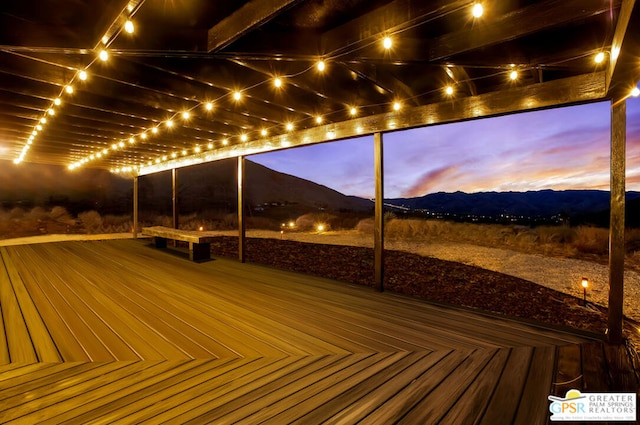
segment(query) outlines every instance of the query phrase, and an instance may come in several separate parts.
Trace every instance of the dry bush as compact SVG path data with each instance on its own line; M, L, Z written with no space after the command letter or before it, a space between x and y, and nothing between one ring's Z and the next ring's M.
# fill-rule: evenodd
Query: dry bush
M576 235L576 229L565 225L561 226L540 226L536 228L539 244L568 244L572 243Z
M374 231L374 219L372 218L364 218L366 219L362 219L356 224L355 229L356 230L364 234L369 235L373 235Z
M103 218L102 229L103 233L124 233L131 232L133 228L133 223L130 215L107 215Z
M338 223L336 216L331 215L327 213L310 213L302 215L295 220L295 226L296 230L307 231L311 231L316 230L318 225L323 225L325 231L330 229L334 227L335 223Z
M609 229L590 227L584 226L576 227L576 233L572 245L580 253L605 255L608 253L609 235Z
M246 227L251 229L274 230L279 230L280 226L279 222L275 221L275 220L264 217L246 217Z
M12 219L16 219L24 217L25 213L25 212L22 208L16 207L9 211L9 218Z
M97 233L102 231L102 225L103 221L101 216L96 210L91 210L78 214L78 218L81 224L87 233Z
M70 224L74 221L72 217L69 213L64 207L57 206L52 208L49 214L50 219L54 221L61 222L66 224Z

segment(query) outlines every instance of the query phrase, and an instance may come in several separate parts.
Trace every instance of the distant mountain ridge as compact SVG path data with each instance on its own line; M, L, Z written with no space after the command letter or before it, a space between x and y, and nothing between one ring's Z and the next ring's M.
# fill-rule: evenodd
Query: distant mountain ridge
M413 198L402 198L386 199L385 204L408 208L412 210L425 210L436 213L463 215L490 216L496 217L502 215L536 217L549 217L561 214L567 216L577 216L601 212L610 209L610 191L594 190L565 190L561 191L547 190L539 191L513 192L488 192L468 193L460 192L448 193L440 192ZM627 200L632 200L640 198L640 192L627 192Z

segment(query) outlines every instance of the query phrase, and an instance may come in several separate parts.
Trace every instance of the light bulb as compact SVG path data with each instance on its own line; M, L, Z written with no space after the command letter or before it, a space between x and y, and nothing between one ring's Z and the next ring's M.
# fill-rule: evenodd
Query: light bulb
M127 20L125 23L124 28L127 33L131 34L134 32L135 28L133 23L131 20Z
M483 15L484 11L483 5L479 3L475 3L472 8L472 13L473 17L478 18L479 18Z

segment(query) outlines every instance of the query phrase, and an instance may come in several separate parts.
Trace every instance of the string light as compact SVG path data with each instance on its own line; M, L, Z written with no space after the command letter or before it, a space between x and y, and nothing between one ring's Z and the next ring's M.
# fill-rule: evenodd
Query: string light
M383 47L387 50L389 50L393 45L393 40L388 36L387 36L383 38Z
M287 122L285 127L287 131L292 131L294 128L293 123L289 122Z
M184 120L188 120L191 116L190 112L186 111L182 112L182 117Z
M594 58L594 62L597 64L599 64L603 62L605 58L605 56L604 52L598 52L595 56Z
M242 93L239 91L235 91L233 94L233 96L234 100L238 101L241 100L242 96Z
M66 93L68 94L72 94L74 91L73 86L69 85L68 84L65 88Z
M349 112L350 112L351 117L352 116L356 116L358 112L357 108L355 107L351 107Z
M277 88L281 88L283 83L281 78L277 77L276 77L273 82L275 87Z
M80 80L85 81L87 80L88 76L87 72L83 70L79 72L78 77Z
M207 111L211 111L212 110L214 106L212 102L206 102L205 104L205 108Z
M518 72L519 71L514 70L510 72L509 77L512 81L513 81L517 80L519 75Z
M393 103L393 110L395 111L399 111L402 107L401 103L397 101Z
M325 71L326 67L326 65L324 61L320 60L321 61L318 61L316 66L318 71L322 72Z
M125 23L124 28L127 33L132 34L135 30L134 24L131 20L127 20Z
M246 142L248 140L248 136L246 134L242 134L240 137L240 138L242 142Z
M54 104L57 106L61 105L62 102L60 98L56 98L55 100L54 98Z
M268 131L266 129L262 129L260 133L261 133L261 136L266 137L268 135Z
M472 8L472 14L474 18L479 18L483 16L484 10L483 5L480 3L475 3Z
M170 128L173 127L173 121L169 119L169 121L168 119L165 123L166 126Z
M639 89L636 85L631 91L631 96L636 97L640 96L640 87Z
M99 52L99 59L104 62L106 62L109 58L109 54L106 49L105 51L104 49Z
M452 96L454 92L454 91L453 87L449 85L450 86L446 86L445 91L445 92L448 96Z
M323 117L322 116L318 116L315 118L315 122L318 124L322 124L323 120Z

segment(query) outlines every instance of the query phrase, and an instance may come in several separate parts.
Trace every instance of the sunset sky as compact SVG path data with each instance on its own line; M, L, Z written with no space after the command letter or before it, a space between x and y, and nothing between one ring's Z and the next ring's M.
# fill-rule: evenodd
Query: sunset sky
M384 135L385 198L412 197L438 192L522 191L548 189L609 189L610 104L606 102L546 110L389 133ZM325 185L345 194L372 198L374 193L373 176L373 137L366 137L347 141L329 143L252 156L249 159L281 172L297 176ZM631 98L627 102L627 190L640 190L640 99Z

